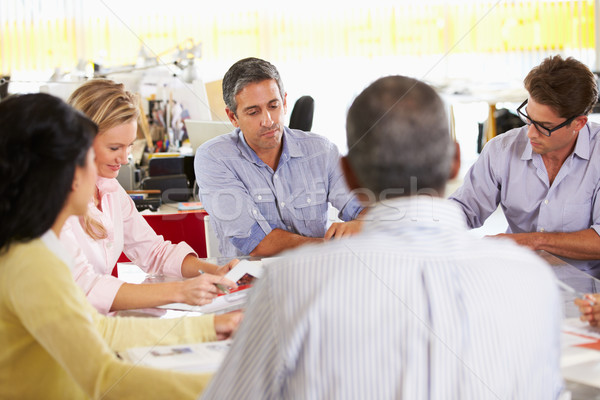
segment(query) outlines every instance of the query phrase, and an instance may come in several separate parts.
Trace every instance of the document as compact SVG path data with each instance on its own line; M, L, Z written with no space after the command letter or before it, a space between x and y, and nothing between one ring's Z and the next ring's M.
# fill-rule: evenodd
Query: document
M225 275L226 278L237 283L239 287L240 286L251 284L254 279L260 278L262 271L262 261L254 261L242 260L232 269Z
M577 382L596 387L600 387L600 329L592 327L576 318L570 318L563 321L561 336L561 370L565 379L573 382Z
M119 353L120 357L134 364L156 368L173 370L186 372L205 373L216 372L229 349L231 345L231 339L228 340L167 346L156 346L131 348Z
M220 295L207 305L201 306L196 306L180 303L174 303L158 306L160 308L207 313L213 313L220 314L240 309L246 304L247 300L248 292L254 280L260 278L262 271L262 261L254 261L242 260L231 270L225 276L226 278L237 283L239 287L227 294Z

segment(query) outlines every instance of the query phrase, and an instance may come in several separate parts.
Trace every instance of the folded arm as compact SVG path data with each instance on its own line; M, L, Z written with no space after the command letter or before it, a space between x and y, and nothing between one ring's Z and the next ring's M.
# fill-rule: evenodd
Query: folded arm
M581 231L564 233L565 232L538 232L494 235L493 237L504 237L509 238L521 245L526 246L534 250L544 250L556 255L579 260L587 260L600 259L600 236L594 229L590 228Z
M312 244L323 243L324 239L322 238L315 238L303 236L280 229L274 229L267 235L263 239L254 249L250 254L252 256L266 257L275 255L285 250L294 248L306 244Z

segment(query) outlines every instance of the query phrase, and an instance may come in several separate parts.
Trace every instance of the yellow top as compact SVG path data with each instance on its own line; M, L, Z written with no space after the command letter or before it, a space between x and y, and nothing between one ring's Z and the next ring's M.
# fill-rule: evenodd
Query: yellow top
M213 316L191 317L178 319L130 318L107 317L99 314L89 303L81 290L75 283L70 272L68 259L64 257L58 239L50 230L42 238L21 244L13 244L7 252L0 252L0 399L70 399L91 398L114 399L173 399L196 398L205 387L212 375L188 374L136 366L117 359L114 352L135 346L147 346L216 340Z

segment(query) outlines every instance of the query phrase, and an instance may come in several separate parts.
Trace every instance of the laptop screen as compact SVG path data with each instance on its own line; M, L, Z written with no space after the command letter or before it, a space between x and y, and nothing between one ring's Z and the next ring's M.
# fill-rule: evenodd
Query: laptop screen
M189 139L194 152L203 144L207 141L219 135L231 132L236 128L228 121L207 121L186 119L184 121Z

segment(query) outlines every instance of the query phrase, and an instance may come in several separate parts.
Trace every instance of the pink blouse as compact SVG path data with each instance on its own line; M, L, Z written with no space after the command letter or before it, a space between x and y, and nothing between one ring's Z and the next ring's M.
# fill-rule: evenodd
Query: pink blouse
M89 205L89 212L92 217L103 224L107 231L109 237L99 240L93 240L83 229L81 217L73 216L68 219L60 235L60 240L76 262L73 272L74 279L86 294L89 301L103 314L108 314L120 285L125 283L110 275L122 251L133 262L148 273L169 275L181 277L181 266L184 258L189 254L197 255L191 247L184 242L173 244L156 234L136 208L134 203L116 179L98 178L97 185L100 194L101 212L92 201Z

